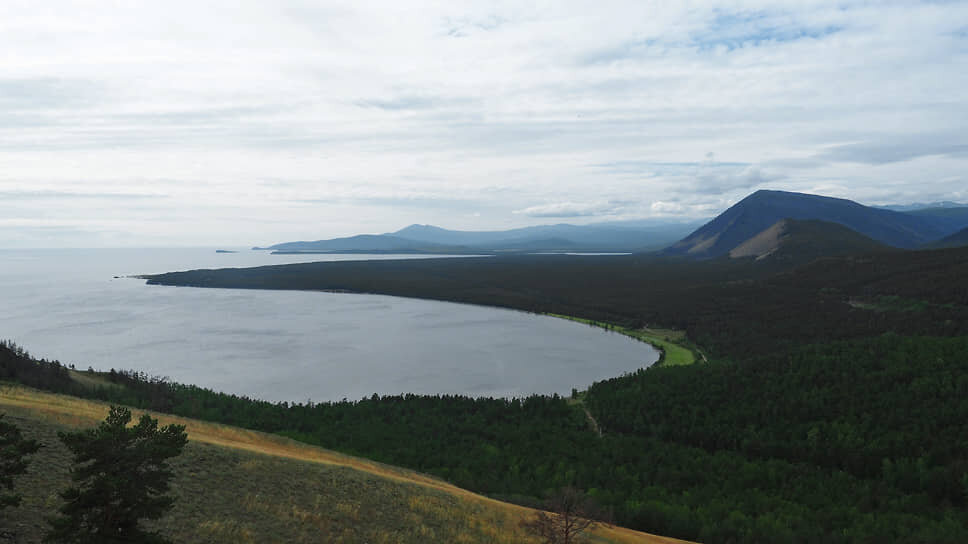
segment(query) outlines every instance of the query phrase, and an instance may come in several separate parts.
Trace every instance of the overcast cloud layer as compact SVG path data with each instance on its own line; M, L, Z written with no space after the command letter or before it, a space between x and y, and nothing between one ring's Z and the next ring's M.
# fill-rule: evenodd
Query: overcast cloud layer
M426 2L418 9L402 3L244 2L50 2L0 3L0 247L71 246L248 245L395 230L415 221L465 229L495 229L555 222L583 223L617 219L712 216L759 187L813 192L876 204L968 199L968 3L964 2L771 2L547 2Z

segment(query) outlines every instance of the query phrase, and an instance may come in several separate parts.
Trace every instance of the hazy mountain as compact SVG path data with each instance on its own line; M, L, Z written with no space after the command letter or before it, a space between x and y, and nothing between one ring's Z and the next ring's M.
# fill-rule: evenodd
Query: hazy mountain
M729 251L729 256L733 258L752 257L758 259L770 258L781 259L811 260L820 257L888 250L887 246L842 225L826 221L783 219Z
M920 217L934 225L941 230L943 237L954 233L968 226L968 207L932 207L904 212L914 216Z
M515 245L528 241L532 244L539 240L563 240L571 242L574 247L590 250L626 250L630 251L662 247L680 238L698 226L701 222L675 223L652 220L646 221L603 223L582 226L566 224L546 225L520 228L501 231L465 231L451 230L429 225L411 225L389 235L443 245L454 245L500 249L504 246Z
M327 240L286 242L259 249L266 249L284 252L391 251L437 253L462 253L516 251L636 251L657 249L683 237L702 223L697 222L679 223L662 220L639 220L627 222L603 223L581 226L565 224L536 226L500 231L464 231L450 230L430 225L411 225L396 232L376 235L361 235Z
M342 251L415 251L419 250L436 251L444 249L441 245L419 241L388 235L357 235L349 237L312 241L301 241L282 243L260 249L268 249L278 251L319 251L323 252Z
M476 232L453 231L430 225L414 224L387 235L398 236L430 243L455 245L460 244L475 245L495 241L503 238L499 235L509 232L486 231Z
M913 248L944 236L945 231L930 219L896 211L868 207L849 200L809 194L766 190L760 190L750 195L663 252L668 255L684 255L699 258L710 258L724 255L783 219L818 220L840 224L887 245L904 248Z
M968 227L930 244L926 247L935 248L948 248L968 246Z

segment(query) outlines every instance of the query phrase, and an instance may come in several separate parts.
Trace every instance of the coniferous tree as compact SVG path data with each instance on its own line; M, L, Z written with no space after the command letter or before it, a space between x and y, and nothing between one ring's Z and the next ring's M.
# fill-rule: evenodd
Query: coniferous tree
M141 519L158 519L173 506L173 500L166 495L172 473L167 460L180 454L187 441L184 425L168 425L159 429L157 420L144 413L137 425L128 428L132 413L126 408L112 406L109 415L97 428L71 433L59 433L60 438L75 456L72 474L74 485L61 494L66 503L60 510L61 516L51 520L52 529L47 536L47 542L72 543L109 543L130 542L163 543L165 539L138 526Z
M25 457L37 451L40 446L36 441L25 439L17 426L2 420L4 415L0 415L0 488L4 488L9 491L13 489L13 478L26 472L28 462ZM17 506L21 500L20 496L14 493L0 493L0 509L10 506Z

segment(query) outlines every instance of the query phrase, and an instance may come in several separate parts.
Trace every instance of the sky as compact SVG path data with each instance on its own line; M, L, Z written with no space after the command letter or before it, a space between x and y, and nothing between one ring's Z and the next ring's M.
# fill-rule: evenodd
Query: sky
M493 230L539 224L712 217L755 190L764 188L819 193L876 205L968 199L968 2L740 1L735 2L563 1L321 2L297 1L165 2L9 0L0 3L0 247L246 246L397 230L414 222L468 230Z

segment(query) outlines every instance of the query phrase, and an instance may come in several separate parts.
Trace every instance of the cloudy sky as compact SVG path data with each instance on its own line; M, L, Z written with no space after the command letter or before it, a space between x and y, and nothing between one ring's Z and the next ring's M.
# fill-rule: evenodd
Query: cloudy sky
M59 1L0 3L0 247L247 245L395 230L414 222L464 229L498 229L535 224L714 215L758 187L813 192L876 204L968 199L968 2L765 2L461 2L183 2Z

